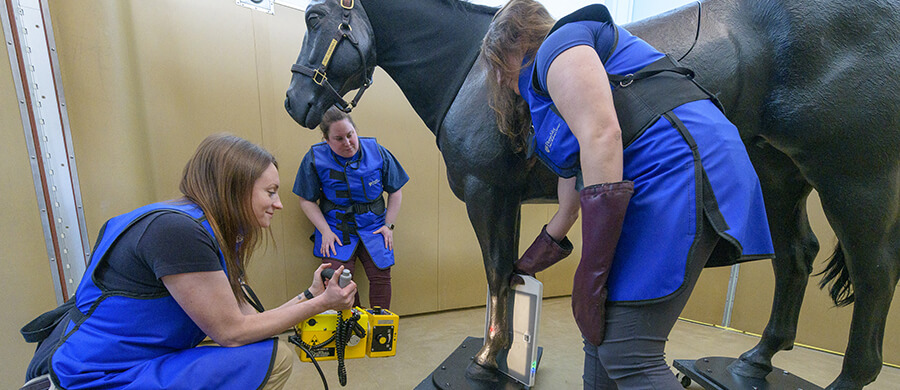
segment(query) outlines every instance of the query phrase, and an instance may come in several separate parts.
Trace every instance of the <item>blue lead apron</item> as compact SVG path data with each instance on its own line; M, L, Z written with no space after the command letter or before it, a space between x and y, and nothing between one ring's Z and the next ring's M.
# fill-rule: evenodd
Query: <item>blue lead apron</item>
M385 224L386 209L382 195L384 190L382 181L384 161L375 138L359 137L359 152L347 161L340 161L325 142L313 145L314 167L322 186L323 195L320 205L324 216L331 229L341 240L341 245L335 245L336 255L328 257L343 261L350 260L361 242L379 269L390 268L394 263L394 254L392 249L385 248L383 235L373 233ZM321 232L316 228L315 235L314 256L325 257L321 251L322 237Z
M65 326L65 332L53 354L50 363L50 374L55 384L62 389L217 389L237 390L261 388L266 382L274 359L276 339L269 339L239 347L228 348L219 346L196 347L206 336L168 293L153 295L136 295L118 291L109 291L97 284L95 272L100 264L105 262L107 253L124 231L140 219L152 213L171 212L186 214L196 220L214 237L213 232L201 209L192 203L159 203L148 205L111 219L105 224L89 265L76 293L76 306L60 326ZM219 258L225 270L224 258L220 250Z
M693 259L690 251L705 218L722 238L721 258L711 258L706 266L720 266L742 261L774 257L759 181L736 128L725 117L714 97L693 81L692 72L614 24L605 6L593 4L562 18L550 32L568 23L588 21L591 29L612 28L616 39L607 53L596 48L612 83L613 98L623 138L623 179L635 182L635 191L630 201L608 280L609 301L623 303L643 303L672 297L686 286L688 260L699 261L707 259ZM572 177L580 172L578 143L548 95L540 89L534 63L520 74L519 87L531 110L535 133L532 150L549 168L562 177ZM630 69L636 63L648 64L637 71Z

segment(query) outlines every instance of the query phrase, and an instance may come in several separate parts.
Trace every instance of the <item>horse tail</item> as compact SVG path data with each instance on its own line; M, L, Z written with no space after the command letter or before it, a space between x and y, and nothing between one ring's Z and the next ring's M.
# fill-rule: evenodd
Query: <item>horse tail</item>
M837 307L843 307L855 302L855 297L848 269L846 265L846 260L840 242L838 242L834 252L829 258L825 270L815 275L825 275L819 283L819 287L824 290L830 282L829 292L832 299Z

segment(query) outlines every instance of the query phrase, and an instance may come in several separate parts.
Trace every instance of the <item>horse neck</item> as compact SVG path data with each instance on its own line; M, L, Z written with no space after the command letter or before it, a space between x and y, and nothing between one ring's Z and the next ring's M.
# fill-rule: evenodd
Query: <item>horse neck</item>
M399 86L417 113L433 133L437 134L444 117L478 55L482 39L487 30L495 9L453 0L360 0L373 28L378 66L382 67Z

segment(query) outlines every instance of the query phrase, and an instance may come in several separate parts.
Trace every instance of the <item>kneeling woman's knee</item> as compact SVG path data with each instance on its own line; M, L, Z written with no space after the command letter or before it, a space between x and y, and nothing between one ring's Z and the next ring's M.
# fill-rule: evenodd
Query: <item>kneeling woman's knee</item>
M269 378L264 388L266 390L275 390L283 388L291 374L293 366L293 358L294 350L285 342L280 340L276 343L277 348Z

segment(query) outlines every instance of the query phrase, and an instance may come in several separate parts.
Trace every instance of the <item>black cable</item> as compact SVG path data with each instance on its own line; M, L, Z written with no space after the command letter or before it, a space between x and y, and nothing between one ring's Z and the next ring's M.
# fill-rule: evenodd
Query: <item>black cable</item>
M326 379L324 373L321 368L311 351L311 349L317 349L331 341L333 337L324 343L321 343L314 346L318 348L307 348L312 346L303 342L298 331L294 328L295 335L289 336L288 340L304 351L313 363L319 374L322 380L323 384L325 390L328 390L327 380Z
M340 313L338 315L335 344L338 363L338 376L341 386L346 386L347 380L345 361L345 350L348 342L354 334L362 340L366 335L366 331L358 322L361 317L360 313L353 311L351 317L345 320Z
M346 344L349 340L349 335L347 335L347 330L346 323L341 313L338 313L337 320L337 326L336 333L337 337L335 341L336 343L336 352L338 363L338 376L341 387L346 386L347 380L345 363L344 361ZM347 337L345 340L345 334Z
M243 282L243 280L240 280L240 285L247 301L257 312L261 313L265 310L261 302L250 286Z
M682 56L678 59L678 63L685 58L692 50L695 46L698 40L700 31L701 20L702 8L702 4L700 0L697 0L698 8L698 16L697 27L694 41L688 51Z

